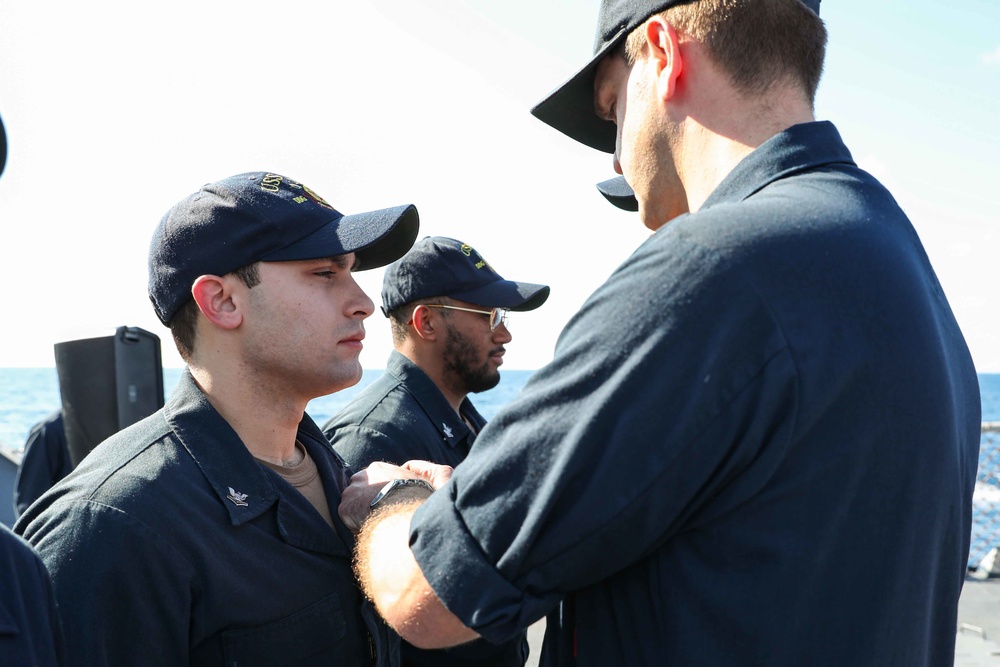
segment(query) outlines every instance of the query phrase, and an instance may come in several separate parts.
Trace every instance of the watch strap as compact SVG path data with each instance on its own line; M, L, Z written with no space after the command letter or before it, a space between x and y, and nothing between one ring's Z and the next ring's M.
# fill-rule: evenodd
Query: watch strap
M413 487L419 487L427 489L431 494L435 491L434 487L426 480L414 478L407 478L403 479L395 479L385 484L370 504L370 508L374 509L376 506L392 493L402 488Z

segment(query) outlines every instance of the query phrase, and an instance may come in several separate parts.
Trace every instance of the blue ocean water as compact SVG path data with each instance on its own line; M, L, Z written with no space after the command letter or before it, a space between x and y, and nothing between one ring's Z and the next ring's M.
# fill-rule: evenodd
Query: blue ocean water
M32 425L61 405L55 368L0 368L0 446L10 449L17 449L22 445ZM500 384L492 390L473 396L474 403L485 418L489 419L518 393L534 371L503 370ZM306 411L321 425L366 386L381 374L382 370L366 370L360 384L335 394L313 400ZM982 398L983 422L1000 422L1000 374L979 374ZM164 370L165 395L169 396L181 373L181 369L169 368Z
M61 405L55 368L0 368L0 447L14 451L22 446L32 425ZM1000 517L997 510L1000 487L994 485L1000 475L1000 470L994 470L993 486L982 484L977 488L974 518L975 522L970 563L977 563L994 543L1000 533ZM486 419L490 420L497 411L516 396L534 371L504 370L501 374L501 383L492 390L473 396L473 401ZM311 401L307 411L320 426L371 382L381 375L382 370L366 370L360 383L354 387ZM1000 374L979 374L984 422L1000 422ZM981 462L988 462L995 468L1000 465L1000 433L983 436L980 458ZM164 369L165 396L169 396L181 373L181 369Z
M32 425L61 406L56 368L0 368L0 446L12 451L22 447ZM473 402L484 417L488 420L504 405L518 393L533 371L502 370L500 384L493 389L473 396ZM320 425L350 401L356 394L382 374L382 370L367 369L358 385L325 397L314 399L307 408L307 413ZM164 393L168 398L182 372L177 368L164 368Z

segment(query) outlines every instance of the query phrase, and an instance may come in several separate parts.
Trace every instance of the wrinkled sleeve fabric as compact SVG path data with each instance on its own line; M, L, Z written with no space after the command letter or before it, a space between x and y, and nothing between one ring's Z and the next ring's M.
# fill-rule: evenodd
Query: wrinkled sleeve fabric
M51 573L58 607L62 617L68 665L94 667L124 665L178 666L188 664L192 598L195 593L197 575L182 555L153 528L119 510L97 502L80 500L58 503L25 527L24 537L32 543ZM120 632L123 627L132 628L129 633Z
M411 545L423 572L445 605L469 626L493 641L501 640L546 614L564 593L595 583L648 556L671 536L727 511L761 487L777 465L795 415L795 374L787 343L739 260L704 243L674 222L649 240L587 301L560 336L553 361L535 374L520 395L488 424L467 460L457 468L450 483L420 507L411 526Z

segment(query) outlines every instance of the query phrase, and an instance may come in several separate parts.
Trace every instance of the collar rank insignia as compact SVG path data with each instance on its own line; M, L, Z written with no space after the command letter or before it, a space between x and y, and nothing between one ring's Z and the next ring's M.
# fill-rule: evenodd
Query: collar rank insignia
M446 424L442 423L442 427L445 437L449 439L453 438L453 433L450 427Z
M240 493L236 491L231 487L228 487L229 493L227 499L234 503L237 506L248 506L246 500L248 496L247 494Z

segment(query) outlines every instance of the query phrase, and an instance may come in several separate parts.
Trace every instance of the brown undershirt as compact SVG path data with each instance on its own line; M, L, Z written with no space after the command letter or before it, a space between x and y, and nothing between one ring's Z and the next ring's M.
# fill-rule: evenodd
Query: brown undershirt
M297 440L295 446L302 459L292 466L280 465L259 459L255 459L274 471L303 495L316 509L328 524L332 527L333 523L323 485L316 464L302 445Z

